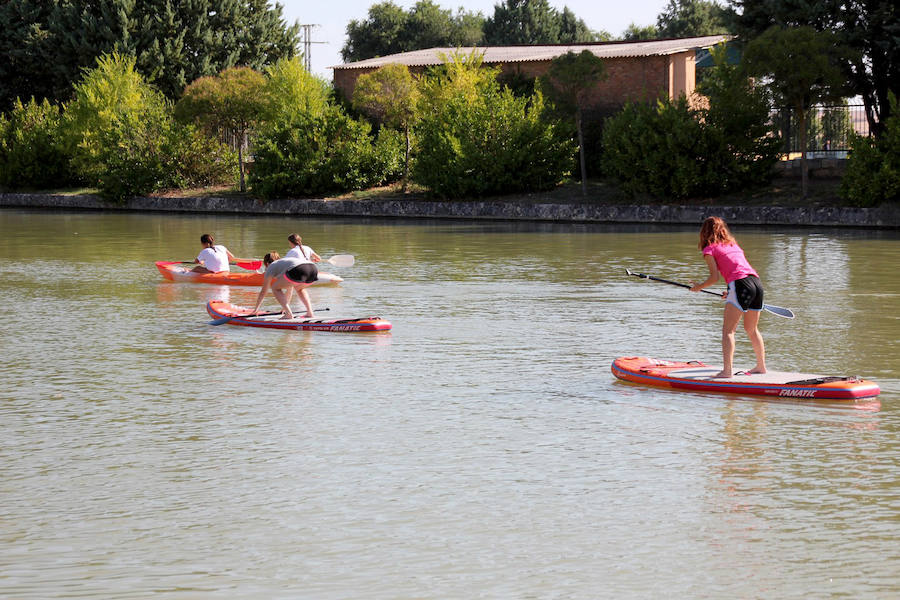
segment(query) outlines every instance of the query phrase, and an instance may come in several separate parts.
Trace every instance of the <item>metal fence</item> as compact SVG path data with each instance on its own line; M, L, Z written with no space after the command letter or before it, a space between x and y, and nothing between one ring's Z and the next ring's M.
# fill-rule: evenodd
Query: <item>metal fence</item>
M863 103L813 107L807 114L807 152L827 152L837 154L845 154L850 148L850 140L853 133L864 136L869 135L869 126ZM782 152L788 154L800 152L801 138L796 112L789 108L783 108L772 113L773 126L783 142Z

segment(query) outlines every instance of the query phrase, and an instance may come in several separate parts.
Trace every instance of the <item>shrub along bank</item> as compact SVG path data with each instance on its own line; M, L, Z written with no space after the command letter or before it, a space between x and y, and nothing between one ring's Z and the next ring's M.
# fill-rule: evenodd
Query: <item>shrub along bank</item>
M296 59L280 61L261 74L238 68L192 82L176 105L169 103L136 73L133 58L114 55L100 57L96 68L85 73L68 105L19 101L10 113L0 116L0 185L5 189L43 189L76 185L95 187L105 199L115 202L172 189L243 183L244 157L231 149L250 145L253 165L248 178L250 194L264 199L334 195L396 183L404 177L408 155L412 181L430 197L452 199L550 192L576 173L575 126L554 112L539 90L517 96L497 82L496 71L482 67L478 55L452 56L388 104L403 105L402 119L383 110L370 121L334 99L329 85L309 74ZM772 180L778 140L769 134L767 99L734 68L720 63L701 84L710 104L689 103L685 98L630 105L605 122L601 152L593 161L627 198L683 200L715 197L765 187ZM888 133L876 143L858 139L843 191L849 204L872 205L898 200L900 129L896 118L887 122ZM378 105L369 98L364 107Z

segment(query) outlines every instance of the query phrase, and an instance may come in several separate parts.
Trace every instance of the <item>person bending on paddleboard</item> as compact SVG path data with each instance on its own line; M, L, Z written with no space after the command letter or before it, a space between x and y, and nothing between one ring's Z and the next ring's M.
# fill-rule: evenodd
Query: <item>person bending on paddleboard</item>
M721 275L725 280L728 287L724 296L726 300L722 333L723 370L714 377L727 378L733 377L733 359L735 348L735 331L743 316L744 328L751 342L756 358L756 366L747 373L754 374L766 373L764 340L758 329L759 320L763 306L763 288L757 273L750 264L724 221L718 217L708 217L701 226L699 247L707 264L710 274L704 282L698 284L692 280L690 291L697 292L716 283Z
M194 262L200 264L191 270L200 273L208 273L229 272L230 268L229 263L237 260L225 246L221 245L216 245L214 238L211 234L203 234L200 239L203 249L196 258Z
M313 283L318 280L318 269L309 258L287 257L281 258L277 252L271 252L265 255L263 262L266 267L262 286L257 299L253 314L258 313L266 294L270 289L283 310L282 319L294 319L290 304L295 289L307 310L305 317L311 318L315 316L306 288Z
M293 233L288 236L288 240L291 245L291 249L286 253L285 258L290 257L304 258L316 263L321 261L321 257L310 247L302 244L302 239L299 234Z

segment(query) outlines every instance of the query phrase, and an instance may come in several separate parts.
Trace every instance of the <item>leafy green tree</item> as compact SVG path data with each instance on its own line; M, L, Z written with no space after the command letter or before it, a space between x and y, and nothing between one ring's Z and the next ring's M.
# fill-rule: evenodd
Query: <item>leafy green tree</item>
M808 194L807 131L807 115L812 106L845 97L846 81L838 65L846 49L841 47L835 35L828 32L818 32L810 27L797 27L785 28L774 26L748 44L743 57L743 63L749 74L764 78L776 102L791 107L797 116L799 129L801 133L801 184L803 198Z
M451 55L441 67L433 69L422 82L421 118L416 129L420 145L413 169L414 179L439 196L457 198L549 189L557 185L569 172L574 152L574 146L566 131L554 121L546 119L543 96L538 92L529 98L518 97L496 81L497 69L483 68L480 54L474 52L467 56Z
M893 0L820 0L813 2L773 2L769 0L729 0L734 16L734 32L747 41L762 34L774 25L789 27L807 26L822 31L831 31L841 44L853 50L839 62L850 85L849 97L860 95L864 103L870 130L878 137L884 130L884 125L892 114L889 94L900 95L900 20L897 2Z
M691 37L726 33L728 29L725 10L722 6L713 0L669 0L666 7L657 19L659 37L669 38L684 37Z
M598 41L600 35L590 30L583 20L579 19L567 8L561 13L551 7L547 0L506 0L494 6L494 14L484 22L484 44L490 45L576 43Z
M714 140L708 144L715 156L703 157L706 162L714 165L720 176L718 187L721 192L754 187L771 180L780 151L780 140L772 134L770 119L771 102L766 88L755 84L739 66L730 63L728 44L721 43L711 49L714 67L706 69L707 73L698 87L698 92L706 97L709 107L700 110L698 114L704 126L704 132Z
M148 84L136 70L134 57L113 54L98 57L95 68L86 71L81 80L75 85L73 100L66 106L64 124L68 150L73 157L74 170L89 183L96 183L103 174L102 162L98 159L108 146L106 133L117 128L126 121L129 125L161 121L167 110L165 99Z
M367 20L351 20L347 27L347 40L341 51L343 60L347 62L359 61L374 57L433 47L454 47L481 44L483 19L480 13L470 13L460 8L455 16L451 11L443 9L430 0L420 0L407 12L390 0L370 6Z
M246 189L243 149L247 142L247 136L266 109L265 78L261 73L247 67L231 67L215 77L203 77L190 84L176 106L176 117L183 121L193 121L213 131L232 131L237 140L238 158L238 167L240 178L240 189L243 193Z
M640 26L634 23L631 23L622 34L622 40L648 40L660 37L659 31L656 25L650 25Z
M62 122L61 107L46 100L39 102L32 99L25 103L16 100L8 115L0 114L0 185L10 188L49 188L67 184L71 179L68 166L69 157L65 150L62 137Z
M324 112L329 103L330 85L322 79L313 75L306 70L298 57L282 59L266 69L266 80L263 88L265 108L261 114L261 120L264 126L274 123L289 121L295 113L318 114Z
M737 67L728 63L726 46L722 44L712 50L714 65L700 87L707 102L690 102L683 96L676 100L660 100L657 105L631 104L606 121L603 133L603 167L606 174L619 181L623 190L633 195L648 194L663 198L711 197L733 190L750 188L770 180L778 157L779 140L770 135L768 101L765 88L758 87Z
M583 111L590 106L590 91L600 82L609 77L603 60L586 49L578 54L570 51L554 59L551 63L546 76L542 78L543 90L560 108L571 115L574 114L579 150L582 193L587 194L585 151L583 128Z
M416 82L405 65L389 64L373 72L360 76L354 89L352 101L355 107L368 114L379 122L401 130L404 134L405 140L403 187L405 191L409 175L411 142L411 130L419 116L417 108L419 93Z
M873 206L886 202L900 203L900 114L896 95L890 94L889 101L892 105L891 116L885 124L885 130L882 136L877 138L852 135L852 146L845 174L841 183L841 195L860 206Z
M407 14L398 6L391 1L377 3L371 6L368 11L368 19L363 21L351 20L347 26L347 40L341 51L342 57L345 62L353 62L379 56L383 56L401 52L403 47L402 35L405 29Z

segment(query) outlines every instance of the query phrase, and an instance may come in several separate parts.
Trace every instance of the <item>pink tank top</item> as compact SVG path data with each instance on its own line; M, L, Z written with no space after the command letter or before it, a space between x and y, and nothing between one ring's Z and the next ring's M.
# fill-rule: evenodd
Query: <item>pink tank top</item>
M725 278L726 284L731 282L751 275L758 277L757 273L749 263L745 257L743 250L736 244L726 244L714 243L705 247L702 252L704 256L709 255L713 256L717 267L721 275Z

